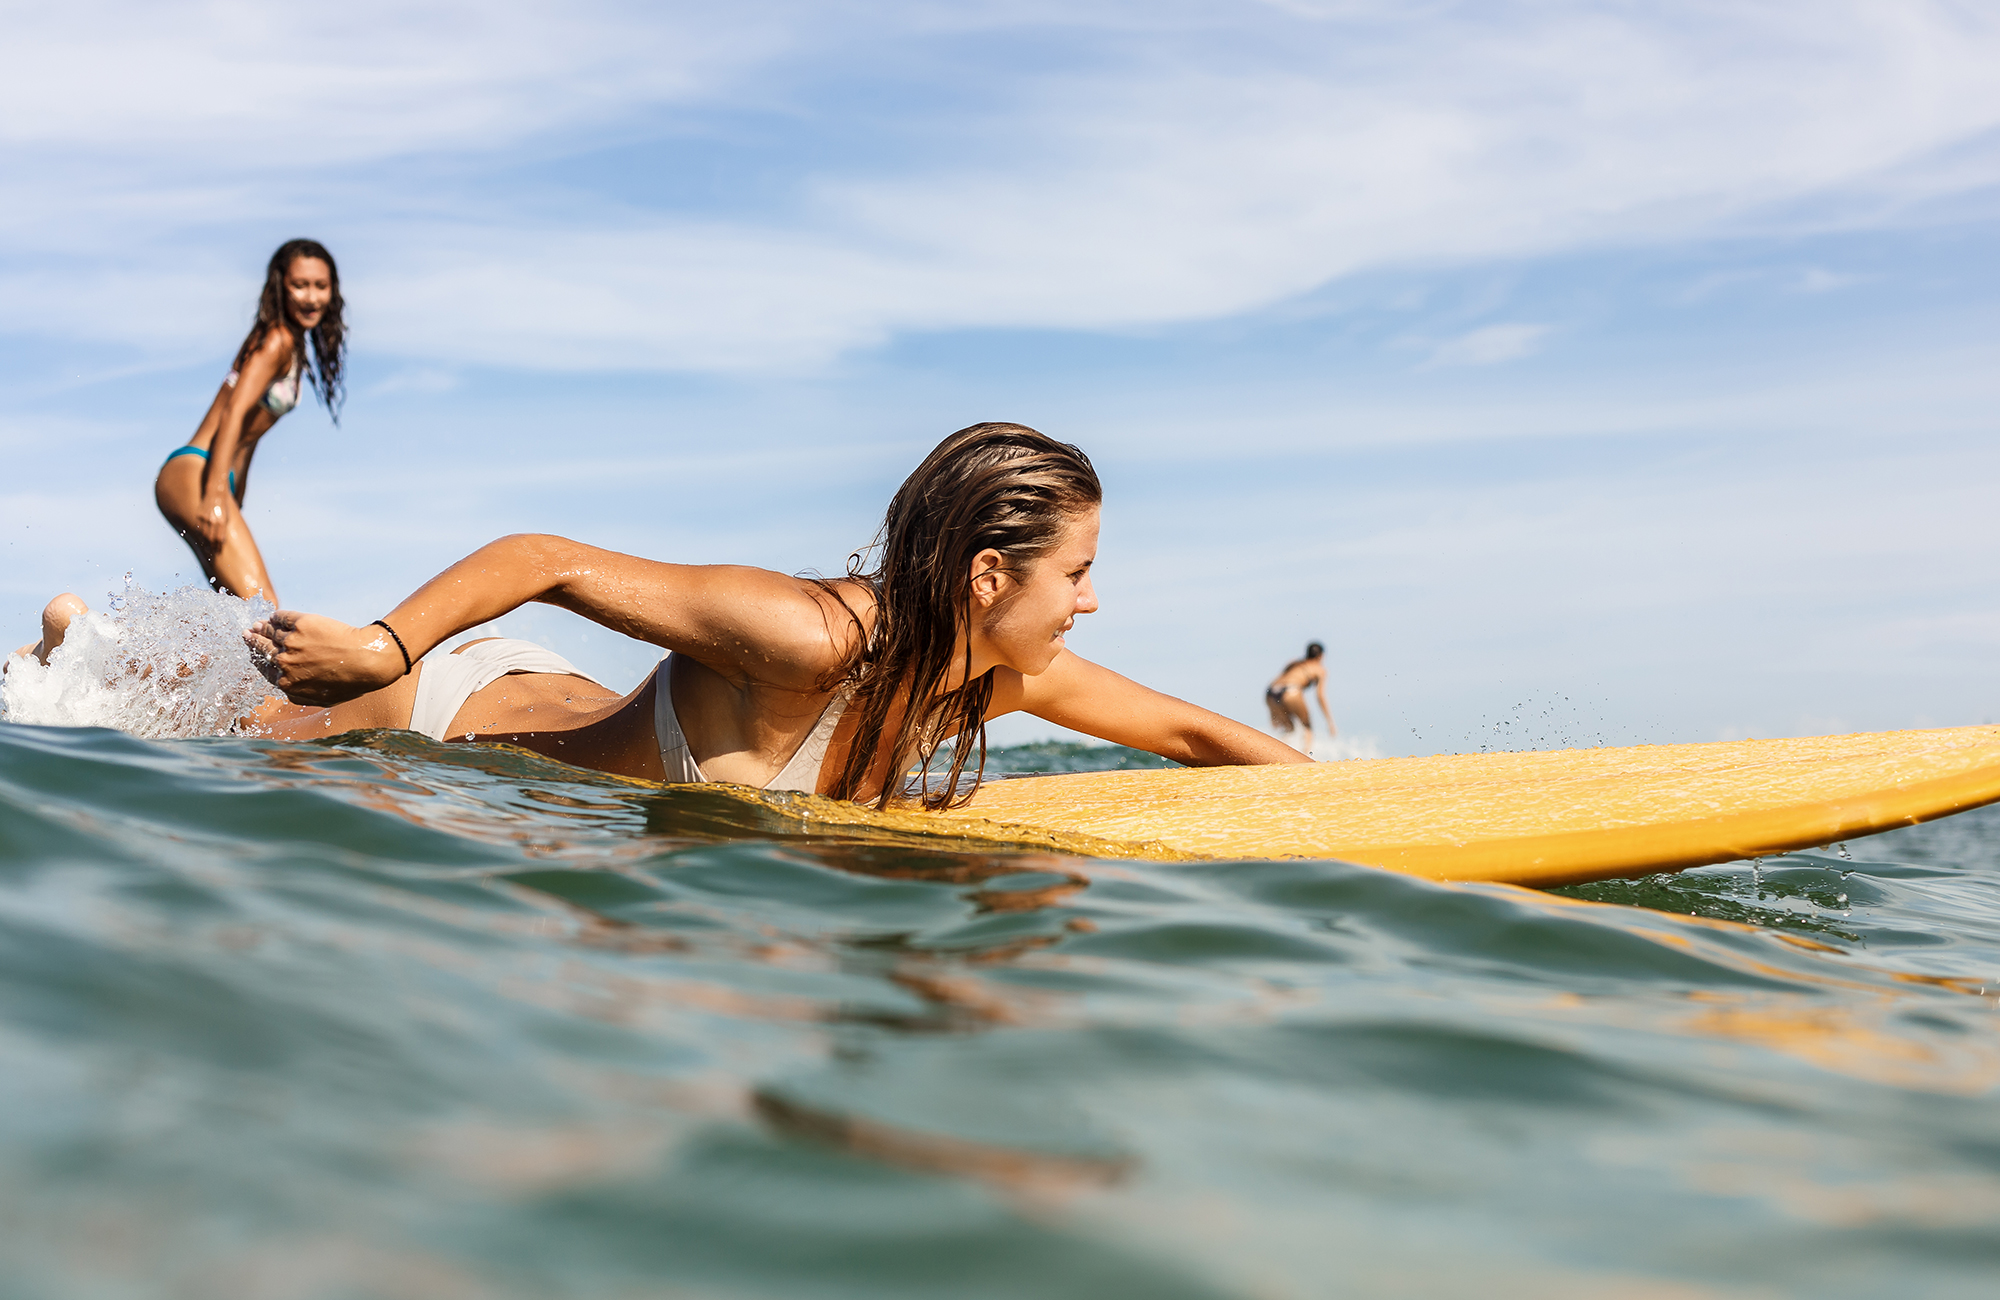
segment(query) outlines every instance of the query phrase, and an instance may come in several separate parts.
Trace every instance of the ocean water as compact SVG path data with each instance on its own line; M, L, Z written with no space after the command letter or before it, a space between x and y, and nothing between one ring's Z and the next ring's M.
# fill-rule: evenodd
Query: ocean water
M652 1297L1991 1296L2000 1267L2000 808L1805 854L1557 892L1439 885L1331 861L1130 863L828 828L706 791L651 789L515 752L378 731L302 745L232 735L169 739L11 721L0 734L0 1297L376 1298ZM1045 745L996 752L996 771L1047 771L1155 761L1107 748Z

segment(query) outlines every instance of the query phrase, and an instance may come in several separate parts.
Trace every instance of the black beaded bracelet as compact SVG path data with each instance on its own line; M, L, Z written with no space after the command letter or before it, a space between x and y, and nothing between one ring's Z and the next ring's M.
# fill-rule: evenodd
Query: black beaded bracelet
M406 647L397 633L383 619L372 620L371 625L380 626L388 633L397 646L405 662L405 676L413 669L413 662Z

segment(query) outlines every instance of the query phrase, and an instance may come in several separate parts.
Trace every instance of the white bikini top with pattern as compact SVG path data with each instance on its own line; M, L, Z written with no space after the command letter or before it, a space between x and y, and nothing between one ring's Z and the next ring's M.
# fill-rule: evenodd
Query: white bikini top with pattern
M263 395L262 404L274 418L282 417L297 406L301 393L302 359L295 353L289 373L274 380ZM225 386L232 388L236 387L240 373L233 368L225 377Z

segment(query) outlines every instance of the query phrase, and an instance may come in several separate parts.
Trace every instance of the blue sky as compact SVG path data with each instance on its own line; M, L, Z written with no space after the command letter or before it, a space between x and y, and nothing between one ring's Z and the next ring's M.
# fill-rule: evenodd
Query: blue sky
M23 629L55 589L98 598L127 572L156 587L195 570L150 503L152 470L193 429L247 323L263 259L287 236L320 237L340 258L352 323L352 392L341 427L303 407L260 450L248 512L287 604L365 622L444 564L496 534L546 529L661 558L835 570L868 535L892 487L938 436L978 419L1018 419L1085 446L1108 482L1098 613L1071 644L1137 678L1254 722L1262 684L1310 636L1330 644L1343 727L1387 753L1533 744L1690 740L1984 721L1999 715L2000 563L2000 15L1990 5L1822 0L1817 3L1228 3L396 4L356 2L328 14L235 3L8 5L0 68L0 514L0 615ZM509 623L624 685L645 667L645 650L542 611ZM997 728L1001 740L1049 733L1032 720Z

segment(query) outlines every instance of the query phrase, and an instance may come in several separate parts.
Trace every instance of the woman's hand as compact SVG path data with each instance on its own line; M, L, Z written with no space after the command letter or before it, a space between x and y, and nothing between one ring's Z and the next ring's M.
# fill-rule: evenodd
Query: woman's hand
M353 628L332 618L290 611L280 611L252 626L243 636L261 672L295 704L327 706L351 700L399 680L406 672L403 654L380 627Z
M204 494L198 505L193 524L196 532L212 551L220 548L229 530L231 509L235 506L233 500L224 490Z

